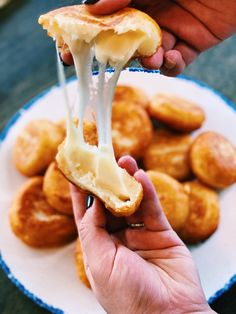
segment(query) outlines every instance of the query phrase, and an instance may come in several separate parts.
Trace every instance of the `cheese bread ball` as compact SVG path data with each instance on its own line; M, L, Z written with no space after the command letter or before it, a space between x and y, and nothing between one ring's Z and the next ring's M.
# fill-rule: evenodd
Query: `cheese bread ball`
M147 96L144 92L144 91L139 88L133 86L125 85L118 85L116 88L113 100L115 102L123 101L129 104L131 103L140 105L145 109L147 109L149 105L149 100Z
M190 156L192 170L199 180L213 188L224 188L236 182L236 148L223 136L215 132L209 132L209 131L201 134L196 138L192 146Z
M154 186L161 203L164 212L169 222L174 230L177 231L181 229L185 223L188 216L189 208L189 204L188 195L185 193L183 185L176 180L166 174L156 171L147 171L147 174L151 180Z
M91 121L88 121L84 120L83 125L83 131L85 142L89 143L88 144L97 146L98 144L98 137L97 130L95 122ZM61 119L57 124L61 129L64 135L65 138L66 136L66 119ZM75 126L78 127L78 119L74 119Z
M80 241L81 240L77 239L76 244L75 257L75 261L76 265L77 273L78 276L81 281L86 287L91 288L91 287L86 274L85 269L83 258L82 248L81 247Z
M52 162L48 168L46 172L44 177L43 188L44 193L49 204L58 211L65 214L73 215L73 213L72 202L70 193L69 182L64 176L58 168L56 164L56 162Z
M117 159L125 155L129 155L135 158L141 157L151 141L153 133L153 129L151 121L146 111L140 106L133 104L127 104L125 101L113 102L112 121L112 138L115 155Z
M183 240L187 243L196 243L204 240L211 236L214 233L218 226L220 217L220 212L218 196L216 192L208 187L195 180L184 184L185 191L189 196L189 213L186 221L182 229L178 233Z
M16 167L22 174L29 177L42 174L48 166L54 159L56 155L59 144L63 141L64 135L60 127L52 122L47 120L33 120L22 130L17 139L13 151L13 160Z
M169 175L178 180L184 180L189 177L191 172L189 155L192 142L191 136L187 134L186 135L176 134L170 131L163 129L156 129L154 133L151 143L145 151L143 158L143 162L145 169L150 170L157 170L165 173Z
M77 235L77 229L73 217L61 214L49 205L45 197L42 189L43 187L43 177L34 177L25 182L16 195L10 210L10 224L15 235L28 245L37 248L45 248L56 247L67 244L75 239Z
M160 93L158 94L151 100L149 108L150 115L166 125L172 129L185 132L189 132L200 128L203 123L205 119L205 115L203 109L198 105L186 99L176 96L176 95Z

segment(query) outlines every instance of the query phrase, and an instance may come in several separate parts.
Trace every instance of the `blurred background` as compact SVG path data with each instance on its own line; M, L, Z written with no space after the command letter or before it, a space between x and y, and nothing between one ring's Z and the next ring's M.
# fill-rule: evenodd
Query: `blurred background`
M56 62L55 48L51 39L47 37L46 33L37 22L39 15L57 7L79 3L82 1L43 0L13 0L4 7L1 6L7 0L0 0L0 129L1 130L11 116L26 103L39 93L51 86L57 83ZM236 103L236 36L228 39L220 45L211 49L199 56L199 58L185 70L184 74L194 79L201 80L222 93ZM10 282L0 269L0 314L22 313L27 314L47 313L47 311L38 307L20 293ZM236 288L234 285L231 290L213 304L213 308L219 313L236 314L236 303L235 298L236 292ZM73 75L74 71L72 67L66 69L67 76Z

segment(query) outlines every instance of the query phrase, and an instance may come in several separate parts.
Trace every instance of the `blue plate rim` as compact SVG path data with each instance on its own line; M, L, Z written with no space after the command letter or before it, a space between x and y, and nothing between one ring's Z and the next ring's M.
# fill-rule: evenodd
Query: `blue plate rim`
M12 273L10 269L7 265L2 256L0 251L0 266L8 278L24 295L30 299L35 303L41 307L53 313L58 314L63 314L64 311L46 303L27 289ZM3 142L11 129L21 116L34 105L37 101L51 92L54 88L60 86L56 83L55 85L45 90L34 97L28 102L19 110L11 117L3 129L0 134L0 147ZM185 80L190 81L210 91L216 95L224 101L226 105L233 109L236 113L236 107L234 103L220 92L211 87L205 83L199 80L191 78L182 74L176 77ZM211 304L214 302L233 286L236 282L236 273L229 280L224 286L224 287L217 291L208 299L208 303ZM131 72L140 72L156 74L161 72L158 70L149 70L141 68L132 67L125 69ZM67 83L73 81L76 77L70 77L67 81ZM110 73L114 71L113 69L108 69L105 71ZM96 75L99 73L95 70L92 74Z

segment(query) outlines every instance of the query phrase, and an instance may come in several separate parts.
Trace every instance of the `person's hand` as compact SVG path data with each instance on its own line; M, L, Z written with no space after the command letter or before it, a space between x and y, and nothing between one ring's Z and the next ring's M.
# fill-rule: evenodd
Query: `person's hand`
M144 171L138 169L135 161L130 157L124 157L119 160L119 165L124 168L142 184L144 193L144 198L137 212L128 218L116 218L107 211L97 198L92 205L86 212L86 195L73 187L72 192L73 207L84 257L86 272L92 288L99 302L108 313L136 313L157 313L208 313L213 312L207 303L200 283L197 271L189 251L170 226L163 212L151 182ZM144 223L144 227L134 228L129 226Z
M225 1L217 0L196 0L192 1L186 0L134 0L131 4L145 12L155 19L162 29L163 35L163 40L162 47L151 57L142 59L141 61L144 67L152 69L160 69L163 74L170 76L175 76L181 73L187 65L188 65L202 52L219 43L231 35L236 32L236 0L230 0ZM121 0L117 1L111 0L100 0L92 5L88 5L90 12L94 14L106 14L114 12L130 4L132 0ZM73 62L70 53L64 53L61 57L67 65ZM89 0L84 3L92 2Z

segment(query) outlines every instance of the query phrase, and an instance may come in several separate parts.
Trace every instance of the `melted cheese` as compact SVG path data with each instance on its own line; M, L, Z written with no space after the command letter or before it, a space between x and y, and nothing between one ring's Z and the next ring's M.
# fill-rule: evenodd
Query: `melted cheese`
M119 35L110 30L111 31L102 32L96 37L95 42L95 51L96 59L101 63L105 64L109 63L112 66L116 66L125 62L129 61L135 53L138 48L143 41L144 35L140 33L132 31Z
M81 169L86 173L90 173L96 185L112 192L120 198L124 200L129 199L129 195L128 190L123 179L123 174L124 170L117 166L114 154L112 143L111 121L112 109L112 101L116 85L121 71L123 67L133 55L139 46L143 36L130 32L125 35L116 35L111 32L105 32L105 34L98 36L93 46L83 41L64 38L64 40L68 45L73 57L78 81L78 115L79 125L77 129L74 125L72 111L69 104L65 81L64 70L58 57L58 66L59 80L63 90L67 111L67 134L65 146L67 162L71 171L77 171ZM83 135L83 121L86 108L92 103L95 111L99 142L98 148L85 143ZM94 51L96 57L99 62L99 74L97 80L92 75L92 62L94 55ZM107 62L111 64L116 68L113 74L109 79L106 79L105 72Z

